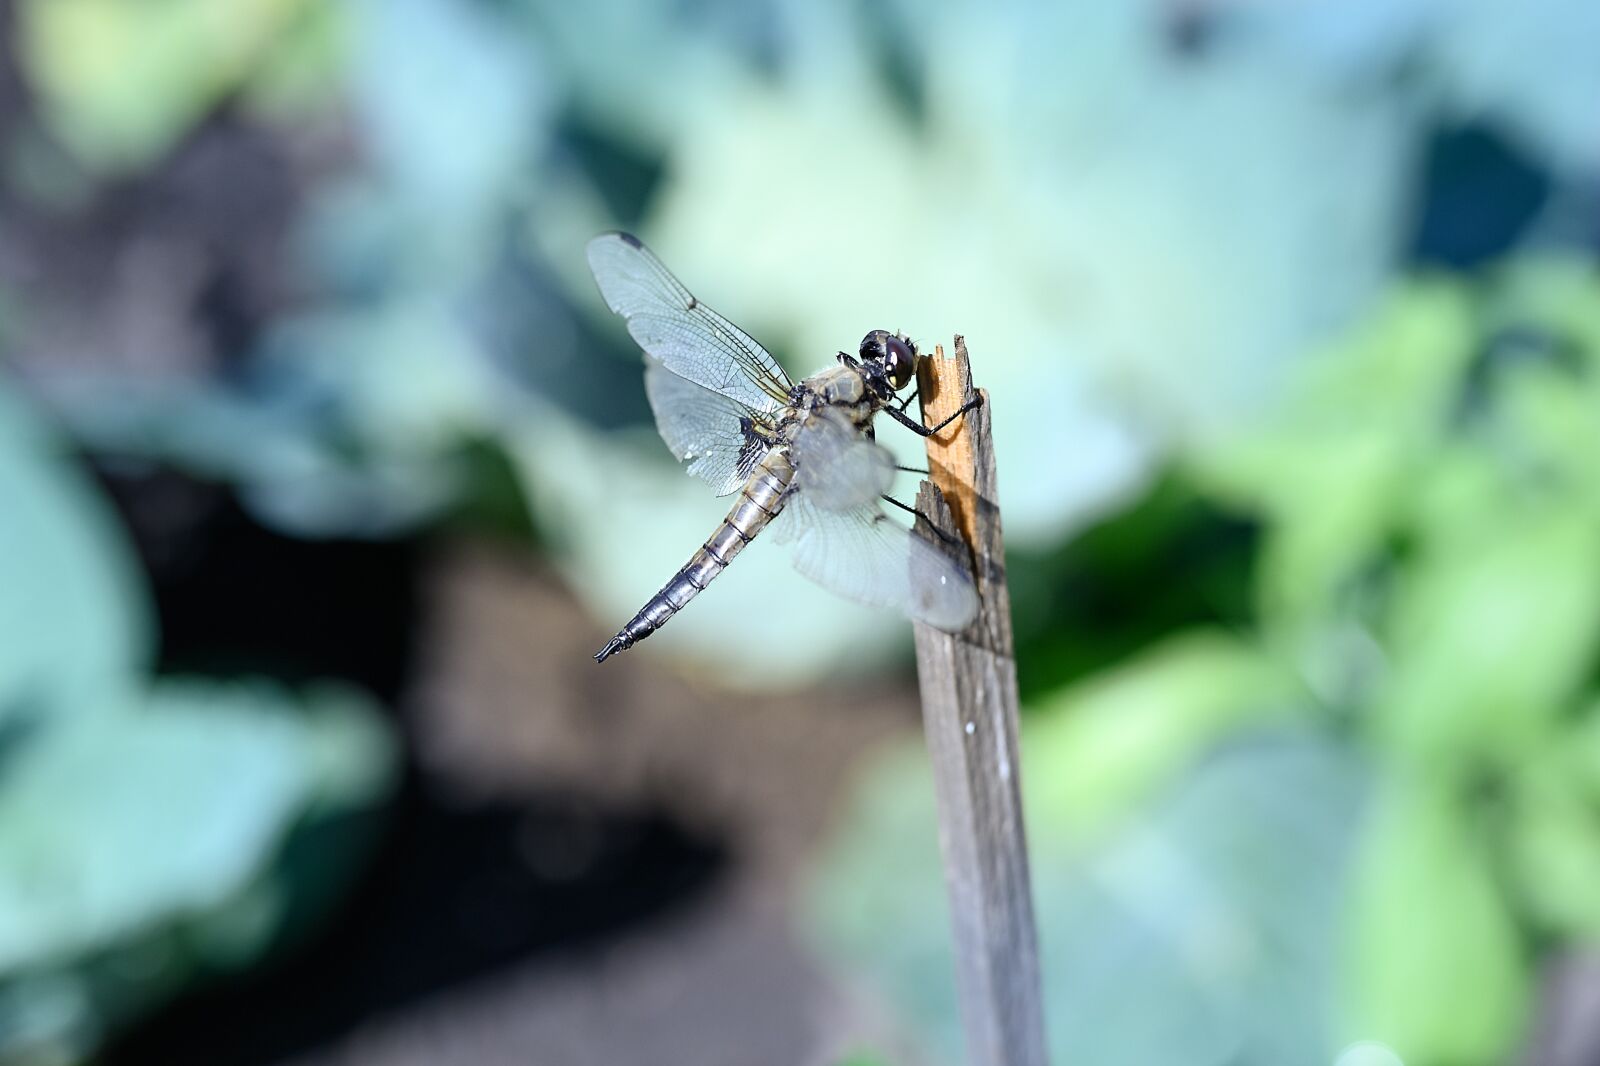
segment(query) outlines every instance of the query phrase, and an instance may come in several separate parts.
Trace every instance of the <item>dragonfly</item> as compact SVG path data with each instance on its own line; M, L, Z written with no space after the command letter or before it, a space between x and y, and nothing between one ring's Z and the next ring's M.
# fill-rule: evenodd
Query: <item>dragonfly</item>
M978 600L967 570L933 542L890 517L884 503L917 513L888 493L900 468L891 452L875 441L873 419L880 411L924 438L935 434L981 401L976 396L935 426L926 427L904 413L915 393L895 401L914 379L919 353L907 336L876 328L865 335L855 356L840 351L836 364L795 383L760 343L691 294L641 241L626 232L597 235L587 246L587 261L608 308L621 317L646 356L645 388L660 434L673 455L720 496L738 496L717 529L594 657L599 663L655 633L699 594L769 525L773 539L790 545L797 570L828 590L869 606L893 608L911 618L954 633L972 623Z

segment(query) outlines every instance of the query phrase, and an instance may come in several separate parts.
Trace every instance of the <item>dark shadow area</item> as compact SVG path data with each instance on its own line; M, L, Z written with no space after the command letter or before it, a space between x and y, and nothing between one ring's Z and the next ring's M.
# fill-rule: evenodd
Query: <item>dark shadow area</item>
M403 689L413 648L418 610L418 583L425 545L419 540L294 539L261 527L242 507L229 489L164 469L131 471L103 462L98 470L135 543L157 605L161 644L158 667L161 673L219 676L266 675L292 684L330 678L356 683L392 707Z
M329 677L357 683L385 701L403 747L404 784L382 820L375 857L322 913L289 916L290 934L268 962L239 977L203 985L127 1032L98 1061L111 1066L210 1066L267 1063L325 1046L362 1022L542 953L593 943L681 905L705 889L728 864L722 847L651 810L608 809L581 795L551 792L468 800L465 789L421 772L405 717L393 712L411 680L412 656L421 626L421 582L428 541L293 540L259 526L227 490L171 472L99 464L100 474L132 534L159 608L162 672L222 676L267 675L291 684ZM339 885L326 875L352 858L329 851L352 838L335 826L299 836L280 864L297 883Z
M394 814L391 836L377 861L322 931L271 964L236 980L212 985L186 996L127 1033L99 1061L105 1066L256 1066L323 1047L364 1022L544 952L583 946L677 907L710 885L725 863L720 848L653 814L602 810L577 797L548 795L472 806L457 805L414 781Z
M1217 510L1173 472L1158 478L1136 503L1091 526L1059 548L1049 553L1011 551L1008 566L1016 638L1019 683L1024 699L1053 690L1119 662L1165 636L1195 625L1244 631L1251 619L1251 567L1261 531L1254 522Z
M1491 127L1471 124L1436 129L1427 146L1418 198L1423 207L1410 242L1410 256L1417 264L1470 270L1511 252L1552 193L1551 177Z

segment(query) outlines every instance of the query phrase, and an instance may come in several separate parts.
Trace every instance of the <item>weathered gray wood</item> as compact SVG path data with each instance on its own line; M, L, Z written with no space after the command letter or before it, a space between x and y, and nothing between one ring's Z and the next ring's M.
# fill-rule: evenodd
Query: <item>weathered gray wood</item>
M970 547L980 604L979 615L966 632L952 635L922 624L916 627L916 645L925 734L931 757L958 969L958 986L971 1066L1043 1066L1047 1062L1037 947L1019 781L1017 688L988 399L928 442L930 481L922 482L917 507L947 534ZM946 358L941 347L918 368L924 424L935 425L971 395L971 373L964 338L956 337L954 358Z

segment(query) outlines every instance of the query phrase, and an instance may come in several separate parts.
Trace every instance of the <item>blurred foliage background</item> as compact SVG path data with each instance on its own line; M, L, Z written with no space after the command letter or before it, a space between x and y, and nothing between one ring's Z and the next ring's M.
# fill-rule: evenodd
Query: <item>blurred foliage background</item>
M1025 708L1024 775L1054 1061L1135 1066L1582 1066L1600 1058L1600 313L1600 8L1587 0L1140 0L1119 4L777 0L585 5L523 0L0 0L0 1062L403 1062L425 1045L431 1062L959 1062L962 1055L929 784L907 687L909 628L808 587L771 545L752 551L671 628L600 675L586 657L700 542L724 508L677 468L650 427L638 356L586 277L582 243L607 227L637 231L696 292L765 341L798 377L881 326L933 343L963 332L992 398Z

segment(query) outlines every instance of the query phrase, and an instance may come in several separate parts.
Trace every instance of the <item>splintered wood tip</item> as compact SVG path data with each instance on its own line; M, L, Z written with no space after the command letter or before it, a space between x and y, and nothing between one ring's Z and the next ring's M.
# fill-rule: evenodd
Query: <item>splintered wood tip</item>
M975 421L987 426L987 418L974 419L978 411L971 411L926 441L929 478L940 489L948 503L957 527L968 544L975 547L981 543L977 527L977 447L987 448L987 441L975 442L972 430ZM964 338L958 335L955 340L955 355L948 357L942 344L936 344L932 356L919 361L918 384L924 425L933 427L957 411L971 394L971 369Z

